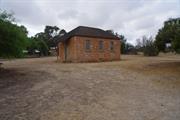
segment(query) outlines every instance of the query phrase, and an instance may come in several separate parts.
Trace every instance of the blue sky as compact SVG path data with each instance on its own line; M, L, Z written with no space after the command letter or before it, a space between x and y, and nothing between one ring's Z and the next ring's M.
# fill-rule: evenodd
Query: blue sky
M164 21L169 18L173 18L180 17L180 0L30 0L0 0L0 7L1 9L14 12L19 24L23 24L27 27L29 32L29 36L34 35L35 33L43 31L45 25L55 25L59 27L68 31L80 25L87 26L96 27L101 28L106 30L108 29L112 29L120 34L123 34L128 40L128 42L135 44L136 39L140 38L144 35L151 36L149 35L156 36L158 29L162 27Z

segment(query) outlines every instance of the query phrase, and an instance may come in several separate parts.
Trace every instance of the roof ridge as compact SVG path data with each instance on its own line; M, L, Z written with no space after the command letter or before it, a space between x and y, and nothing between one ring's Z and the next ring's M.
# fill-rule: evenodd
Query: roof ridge
M112 34L111 34L108 32L102 29L98 28L91 27L85 26L79 26L74 29L68 32L68 33L61 37L61 39L67 40L68 39L74 36L82 36L97 37L102 38L115 39L119 40L120 39L116 36Z
M104 32L104 30L99 28L86 26L79 26L76 28L87 28L99 30L103 30Z

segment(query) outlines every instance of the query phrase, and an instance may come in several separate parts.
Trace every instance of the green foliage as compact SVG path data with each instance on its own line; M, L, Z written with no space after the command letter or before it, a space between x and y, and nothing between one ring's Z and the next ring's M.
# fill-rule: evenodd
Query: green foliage
M121 53L124 54L137 54L137 52L135 48L132 44L128 43L127 44L127 40L124 35L120 35L117 33L115 33L116 36L120 38L121 42Z
M12 13L7 13L4 9L4 11L0 9L0 20L12 22L15 22L15 19L13 15L15 15L11 12Z
M62 30L59 31L59 35L61 36L67 33L66 32L63 28Z
M143 52L144 56L156 56L160 53L159 52L152 37L149 37L149 38L145 36L143 36L142 39L137 39L136 42L136 50L139 52Z
M48 46L47 45L43 40L39 40L37 44L38 46L38 50L39 50L41 55L47 56L49 52Z
M124 54L130 54L128 53L133 54L137 54L136 50L135 50L134 46L128 43L127 44L127 40L124 35L120 35L112 30L106 30L106 32L110 32L109 33L116 36L120 38L121 44L121 53Z
M34 37L28 38L27 36L28 32L25 26L21 25L21 26L16 25L15 23L15 19L13 15L13 13L8 13L5 11L0 10L0 57L8 58L15 57L21 57L25 54L23 54L23 50L27 49L29 54L35 54L35 51L40 51L39 54L42 55L48 55L50 47L56 47L57 41L59 37L60 36L66 33L67 32L63 29L61 30L56 26L46 26L44 30L44 32L37 33Z
M36 54L38 53L35 53L36 50L40 51L39 55L41 56L41 55L45 56L49 55L49 51L50 47L56 47L57 39L58 41L59 36L66 33L66 31L62 29L61 31L58 27L54 26L46 26L44 30L44 32L37 33L35 36L29 39L29 45L27 49L28 49L30 55Z
M166 25L160 30L159 30L158 34L157 34L155 43L159 51L161 51L165 52L166 44L167 43L171 42L172 39L174 39L174 35L173 37L174 31L171 25Z
M47 44L49 48L51 47L55 47L56 46L56 42L54 38L55 36L59 35L59 31L60 29L56 26L46 26L44 30L44 40Z
M40 56L44 55L42 56L47 56L49 51L49 49L45 41L42 39L34 37L30 37L32 38L29 38L29 44L27 48L27 50L28 50L30 55L37 54L35 51L37 50L40 52L38 53Z
M124 54L125 54L127 50L126 47L127 43L126 42L126 37L125 39L124 35L118 35L119 39L120 37L121 43L121 53Z
M132 44L128 43L126 43L125 46L125 50L123 54L128 54L137 55L137 50Z
M66 33L66 31L64 29L60 30L61 29L56 26L45 26L44 32L37 33L35 36L35 38L39 39L44 41L50 50L50 47L56 47L57 39L58 37Z
M11 15L3 11L3 12L0 13L0 57L7 58L18 57L22 57L23 55L23 51L27 44L27 36L25 32L24 32L22 28L17 25L12 23L11 21L12 17Z
M126 48L126 44L123 40L123 42L121 42L121 53L124 54L126 53L126 49L124 48Z
M25 34L28 35L28 31L26 27L23 25L20 26L20 27Z
M163 28L159 30L159 31L156 37L155 44L157 47L159 51L161 51L165 52L166 50L166 43L171 43L172 45L172 50L177 52L177 54L180 48L180 24L164 24Z
M180 26L175 33L174 38L172 41L172 47L176 53L180 54Z

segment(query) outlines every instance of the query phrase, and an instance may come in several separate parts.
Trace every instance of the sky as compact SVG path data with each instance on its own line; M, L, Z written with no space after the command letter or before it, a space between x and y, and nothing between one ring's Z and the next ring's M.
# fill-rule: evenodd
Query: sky
M129 43L135 44L136 39L140 38L144 35L149 36L155 36L160 28L163 26L164 21L170 18L175 18L180 17L180 0L0 0L0 9L9 11L13 11L18 24L21 24L26 26L29 32L29 36L32 36L39 32L43 31L46 25L57 26L61 29L65 29L67 31L71 30L78 26L87 26L100 28L106 30L112 29L120 34L124 35Z

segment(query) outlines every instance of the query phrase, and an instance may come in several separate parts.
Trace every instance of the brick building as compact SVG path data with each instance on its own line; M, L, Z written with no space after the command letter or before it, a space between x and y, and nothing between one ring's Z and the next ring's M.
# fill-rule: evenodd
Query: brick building
M107 61L120 60L120 39L117 37L108 32L101 29L88 27L80 26L67 33L59 38L58 47L58 59L62 62L94 62Z

